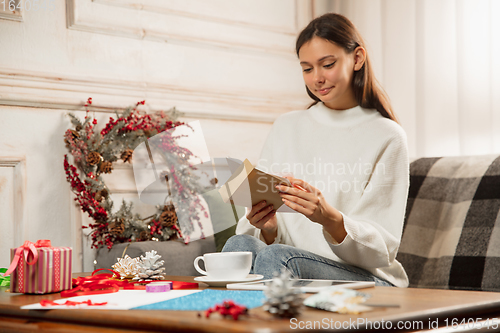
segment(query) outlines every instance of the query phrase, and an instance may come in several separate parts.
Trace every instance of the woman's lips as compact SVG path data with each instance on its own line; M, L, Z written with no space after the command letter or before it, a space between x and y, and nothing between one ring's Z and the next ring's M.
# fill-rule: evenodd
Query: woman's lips
M321 95L325 95L329 93L333 88L334 87L327 87L329 88L317 89L317 92Z

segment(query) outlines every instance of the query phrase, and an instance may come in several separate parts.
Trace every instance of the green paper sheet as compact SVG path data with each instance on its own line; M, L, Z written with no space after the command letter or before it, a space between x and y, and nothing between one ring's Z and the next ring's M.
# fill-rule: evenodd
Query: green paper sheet
M0 268L0 286L3 287L9 287L10 285L10 276L8 276L4 277L3 275L7 270L7 268Z

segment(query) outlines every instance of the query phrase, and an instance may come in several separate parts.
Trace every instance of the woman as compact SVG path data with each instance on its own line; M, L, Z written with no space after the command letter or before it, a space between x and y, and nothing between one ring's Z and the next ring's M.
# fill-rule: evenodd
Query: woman
M298 213L276 213L272 206L262 202L254 206L238 223L236 235L229 239L222 251L252 251L254 255L252 272L270 278L284 267L298 278L375 281L376 285L407 287L408 281L404 268L395 259L400 242L409 184L408 158L405 132L398 124L387 98L375 79L362 38L349 20L339 14L327 14L313 20L298 36L296 50L302 69L307 92L314 102L308 110L285 113L276 120L266 141L258 165L263 171L293 173L293 177L287 177L293 186L277 186L285 205Z

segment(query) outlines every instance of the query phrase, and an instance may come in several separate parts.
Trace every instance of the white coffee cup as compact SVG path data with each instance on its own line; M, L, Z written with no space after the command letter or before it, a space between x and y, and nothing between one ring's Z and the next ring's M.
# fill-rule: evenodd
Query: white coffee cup
M208 253L197 257L194 261L194 268L201 274L206 275L208 279L217 280L241 280L247 277L251 269L252 261L252 252L222 252L218 253ZM201 269L199 266L199 260L204 260L206 271Z

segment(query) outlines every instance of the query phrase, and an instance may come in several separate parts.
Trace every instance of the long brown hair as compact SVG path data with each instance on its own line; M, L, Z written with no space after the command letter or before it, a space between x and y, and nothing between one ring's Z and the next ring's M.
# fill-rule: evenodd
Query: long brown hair
M296 42L296 52L298 57L300 48L316 36L332 42L341 47L349 54L353 52L358 46L365 48L365 44L360 34L350 20L340 14L328 13L314 19L308 25L299 35ZM354 72L352 85L356 101L361 107L375 109L383 116L398 122L397 118L392 109L388 96L375 78L367 52L366 59L361 69ZM309 96L315 101L311 106L316 104L321 101L306 86L306 90Z

